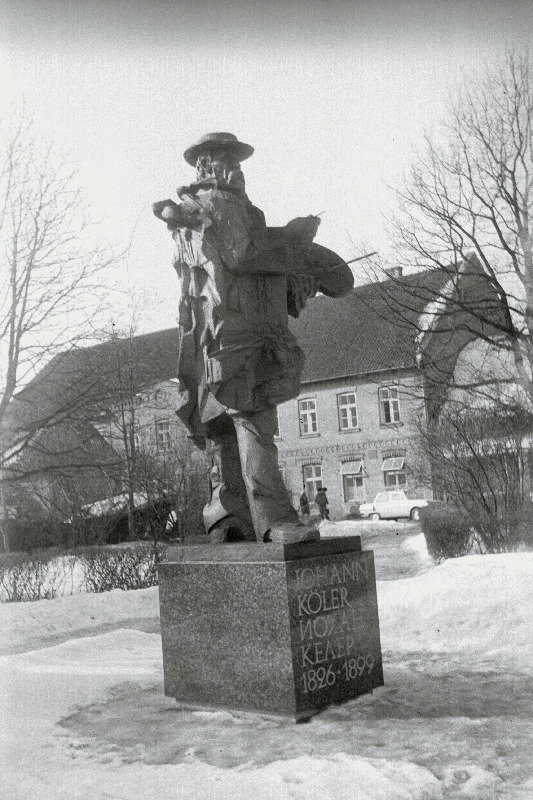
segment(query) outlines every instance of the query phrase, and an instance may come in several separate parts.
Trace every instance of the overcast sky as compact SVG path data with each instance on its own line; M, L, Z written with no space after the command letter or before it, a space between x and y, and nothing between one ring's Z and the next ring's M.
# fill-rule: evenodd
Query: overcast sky
M96 214L104 219L99 235L130 246L129 257L109 279L130 287L142 306L140 329L146 331L174 325L177 310L176 278L170 265L170 237L163 224L151 216L152 201L174 196L175 186L192 181L195 173L182 159L183 150L208 131L230 131L255 147L255 155L243 164L250 199L264 210L269 224L280 225L295 216L325 211L317 239L347 259L353 256L352 240L385 252L387 244L381 217L391 204L387 185L398 181L423 133L442 116L449 92L454 90L464 71L480 69L503 54L505 47L530 43L533 33L533 0L365 0L238 2L221 0L4 0L0 14L0 103L4 113L12 98L24 100L45 135L54 139L79 166Z

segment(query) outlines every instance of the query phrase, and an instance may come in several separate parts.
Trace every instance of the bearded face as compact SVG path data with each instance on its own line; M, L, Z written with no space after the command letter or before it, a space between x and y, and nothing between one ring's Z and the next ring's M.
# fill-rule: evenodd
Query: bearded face
M237 159L233 153L229 151L218 150L203 155L198 158L196 166L196 177L198 182L210 178L215 178L218 182L229 185L234 189L245 191L245 179Z

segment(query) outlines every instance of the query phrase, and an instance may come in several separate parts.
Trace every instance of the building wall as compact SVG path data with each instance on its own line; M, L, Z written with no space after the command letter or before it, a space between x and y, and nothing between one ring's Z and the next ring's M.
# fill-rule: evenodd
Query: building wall
M142 392L137 393L133 399L125 398L124 409L124 417L127 427L131 422L133 416L133 429L136 449L141 450L155 457L164 458L167 453L172 453L186 459L194 449L188 437L188 432L175 414L179 399L177 384L171 380L155 384ZM115 408L109 413L105 414L105 420L95 426L117 452L124 453L124 425L120 408Z
M416 447L417 419L423 406L418 376L407 371L403 373L380 374L379 379L365 378L344 379L304 385L297 399L286 402L278 407L279 435L276 440L281 468L294 505L298 507L304 476L304 468L321 471L318 480L327 487L331 519L344 519L355 503L373 499L376 493L385 489L384 459L403 459L403 469L399 470L393 480L406 480L400 484L410 496L431 496L430 490L420 487L417 477L420 473L420 455ZM140 448L163 459L166 453L179 453L192 465L207 464L205 454L194 446L187 437L187 431L174 413L179 397L177 385L170 381L158 384L140 395L135 410L135 428ZM392 388L398 390L399 420L389 422L384 419L379 390ZM122 426L114 420L108 420L98 428L118 452L122 447ZM341 427L339 412L339 397L355 394L357 424L354 428L351 410L347 409L348 427ZM317 431L304 432L300 421L302 402L314 401ZM160 422L168 422L168 450L163 445L157 431ZM361 469L356 478L351 471L353 464L361 461Z
M124 463L122 492L127 490L126 454L124 440L124 422L129 443L133 432L136 452L149 458L140 462L143 466L136 472L141 481L151 477L167 483L177 490L183 490L186 485L205 474L205 485L201 480L202 497L207 488L207 478L209 471L209 459L205 452L196 447L189 437L189 433L175 413L180 397L177 382L171 380L157 383L136 394L133 398L124 398L124 421L121 407L109 408L96 427L122 459ZM133 417L133 431L129 429Z
M420 454L416 445L417 421L424 407L418 377L413 371L400 374L380 374L379 378L354 378L304 385L298 398L280 405L278 409L279 435L276 441L278 448L281 469L296 508L303 488L303 479L319 467L321 485L327 486L331 519L341 519L346 517L354 503L373 499L377 492L392 487L393 480L411 496L431 497L431 490L420 485ZM344 424L339 419L339 397L355 394L357 424L354 428L350 408L344 415ZM399 420L387 421L384 416L398 416L389 405L388 415L379 398L387 399L386 389L391 387L397 390ZM305 414L309 423L309 405L303 405L308 399L315 402L317 432L305 431ZM387 474L388 488L385 484L383 465L403 468ZM361 467L356 480L354 470L360 463ZM384 460L393 458L400 459L394 462ZM395 399L396 390L388 398Z

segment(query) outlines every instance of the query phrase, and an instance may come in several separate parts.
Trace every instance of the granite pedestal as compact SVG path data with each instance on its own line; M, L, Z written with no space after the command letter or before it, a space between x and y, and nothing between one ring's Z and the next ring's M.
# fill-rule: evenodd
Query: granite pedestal
M361 550L360 537L356 536L293 544L249 543L179 546L169 551L169 560L159 566L159 579L165 694L190 707L241 710L293 716L297 721L308 718L330 704L341 703L383 685L383 680L373 552Z

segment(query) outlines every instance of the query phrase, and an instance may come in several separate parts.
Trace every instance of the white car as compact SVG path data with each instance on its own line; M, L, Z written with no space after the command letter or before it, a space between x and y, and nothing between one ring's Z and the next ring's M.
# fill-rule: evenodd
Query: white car
M361 504L359 511L362 517L370 518L370 520L389 519L397 519L403 517L410 518L416 521L420 519L420 508L427 506L430 501L423 499L408 499L403 490L395 490L393 491L384 491L377 494L373 502Z

